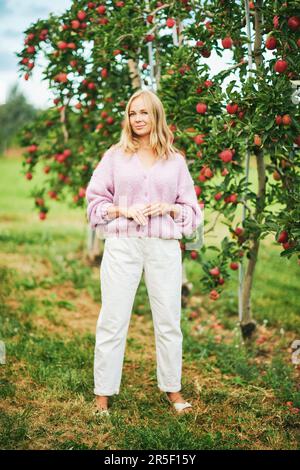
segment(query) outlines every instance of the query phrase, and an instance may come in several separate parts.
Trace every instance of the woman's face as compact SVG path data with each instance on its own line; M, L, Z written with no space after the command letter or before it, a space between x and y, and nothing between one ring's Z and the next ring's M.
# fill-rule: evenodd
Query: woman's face
M151 124L148 109L146 104L142 96L141 96L134 99L131 104L129 111L129 118L132 129L137 136L143 136L149 134L151 129Z

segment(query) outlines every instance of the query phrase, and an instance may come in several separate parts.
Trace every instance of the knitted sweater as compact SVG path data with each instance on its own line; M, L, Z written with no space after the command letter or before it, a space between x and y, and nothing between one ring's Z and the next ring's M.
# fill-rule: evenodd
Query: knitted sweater
M87 218L90 225L97 233L100 238L115 237L154 237L172 239L180 239L184 236L193 238L196 230L203 221L203 214L197 199L193 181L184 157L179 153L173 154L170 160L159 159L149 168L145 168L137 152L129 157L118 147L112 146L104 154L93 173L86 190L87 210ZM134 219L129 219L124 216L120 216L110 220L107 215L107 209L112 205L124 207L144 207L148 203L164 202L176 205L180 210L179 214L174 218L169 214L155 216L151 215L147 216L147 225L138 224Z

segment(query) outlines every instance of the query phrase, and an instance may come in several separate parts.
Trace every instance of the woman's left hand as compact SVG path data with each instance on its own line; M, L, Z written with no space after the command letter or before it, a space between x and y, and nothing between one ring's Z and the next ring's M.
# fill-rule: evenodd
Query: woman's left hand
M143 210L143 214L146 216L150 215L152 216L163 215L167 214L171 212L172 208L171 204L162 202L157 202L159 203L151 203L145 206Z

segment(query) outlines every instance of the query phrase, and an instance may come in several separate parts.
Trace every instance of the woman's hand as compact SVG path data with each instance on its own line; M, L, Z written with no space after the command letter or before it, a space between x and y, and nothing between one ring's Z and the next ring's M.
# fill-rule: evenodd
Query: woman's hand
M149 216L149 215L153 216L169 214L173 209L173 208L171 204L162 202L157 202L159 203L154 203L146 205L143 211L144 216Z
M143 206L135 206L137 205L126 208L120 208L119 211L120 215L121 215L129 219L134 219L137 224L142 225L146 225L147 223L147 219L143 213Z

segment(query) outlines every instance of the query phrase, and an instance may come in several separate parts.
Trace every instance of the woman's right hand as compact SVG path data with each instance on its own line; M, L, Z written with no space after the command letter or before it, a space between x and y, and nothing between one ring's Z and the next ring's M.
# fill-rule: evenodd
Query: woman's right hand
M143 213L143 207L136 206L132 206L128 208L120 208L120 215L121 215L129 219L134 219L137 224L142 225L146 225L147 223L147 218Z

